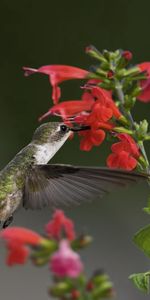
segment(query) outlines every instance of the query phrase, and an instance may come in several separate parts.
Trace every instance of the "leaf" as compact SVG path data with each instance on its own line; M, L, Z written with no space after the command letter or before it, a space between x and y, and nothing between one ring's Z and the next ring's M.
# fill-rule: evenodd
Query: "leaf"
M131 279L135 286L141 291L145 293L149 294L149 280L150 272L145 272L147 273L141 273L133 274L129 276L129 279Z
M133 240L138 247L148 256L150 257L150 225L147 226L143 228L135 234L134 238L133 239Z
M150 207L144 207L143 210L145 212L148 214L150 214Z
M145 212L148 214L150 214L150 197L149 195L148 200L147 207L144 207L143 210Z

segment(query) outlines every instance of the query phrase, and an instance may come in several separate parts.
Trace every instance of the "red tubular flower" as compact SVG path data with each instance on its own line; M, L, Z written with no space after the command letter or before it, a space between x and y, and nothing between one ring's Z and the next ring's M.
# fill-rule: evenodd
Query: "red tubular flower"
M65 119L75 116L80 113L83 112L90 111L94 103L94 100L90 98L91 99L83 100L75 100L65 101L55 105L46 113L39 118L40 121L44 119L44 118L49 116L50 115L56 115L61 116L63 120L67 120Z
M61 95L60 89L58 86L58 84L64 81L72 79L84 79L88 76L89 72L87 71L76 67L64 65L46 65L48 66L43 66L37 69L35 69L27 67L23 67L23 69L25 72L25 76L28 76L34 73L42 73L48 75L49 77L50 84L51 84L53 88L52 97L54 104L57 104L59 99Z
M93 130L95 129L90 129L92 130L87 130L83 132L80 132L80 135L82 138L80 142L80 149L85 151L89 151L91 150L93 146L98 146L102 143L105 138L105 132L103 130L99 129Z
M103 105L108 108L112 110L112 115L117 119L119 119L121 116L121 114L119 110L116 105L111 96L111 92L101 88L97 86L93 86L92 88L91 86L91 93L92 97L98 101L99 101L100 104Z
M105 127L106 122L108 125L108 122L113 116L117 118L118 119L121 115L121 114L113 101L110 96L110 92L104 90L99 87L95 87L97 86L93 87L90 87L90 91L88 93L87 90L84 94L84 101L86 98L90 99L90 97L94 100L95 98L95 102L92 106L92 110L88 117L87 118L86 123L89 125L91 125L91 127L96 129L100 127L101 127L102 124L104 124L104 127L102 126L104 128L107 128L107 126ZM110 126L108 126L108 129L111 129L113 127L111 123Z
M1 231L0 236L6 243L9 252L8 253L7 259L6 261L9 266L11 266L15 264L24 264L26 261L29 255L29 250L27 246L28 245L35 246L40 244L43 238L41 236L34 232L30 230L24 228L16 227L11 227Z
M56 276L61 277L65 277L76 278L79 276L83 269L83 265L80 259L80 257L76 252L71 249L69 244L68 240L61 240L60 242L58 251L55 252L51 257L50 264L50 268L51 270Z
M138 147L133 139L127 134L118 134L117 136L121 141L112 145L111 149L113 153L109 155L107 159L107 163L108 167L113 168L117 168L124 169L130 171L134 169L137 165L137 161L140 155L140 153Z
M82 99L86 100L91 98L91 99L95 100L95 106L93 105L92 109L92 113L94 110L94 106L95 108L95 113L96 111L96 105L98 109L98 105L97 105L99 102L99 108L96 115L100 117L99 118L102 122L101 116L104 116L103 119L107 119L107 122L111 117L115 117L116 119L120 119L122 116L121 112L120 112L112 98L112 92L104 89L98 86L92 84L96 84L100 81L97 82L96 80L89 80L87 85L85 85L85 91L83 94ZM99 120L97 118L95 115L95 122ZM102 114L102 110L103 108L103 112ZM105 109L105 114L104 112ZM101 114L100 112L101 110Z
M145 62L138 65L138 66L141 72L146 72L146 77L148 77L144 80L141 80L140 82L140 86L142 90L140 94L137 98L141 101L146 103L149 102L150 102L150 62Z
M103 105L98 101L97 100L93 106L93 108L91 114L88 116L87 121L88 124L95 128L96 127L97 129L97 124L100 122L106 122L112 118L113 114L112 110L104 105Z
M75 236L74 225L71 219L67 218L62 210L56 210L53 215L53 219L47 224L45 229L48 236L56 239L60 239L63 232L63 234L65 233L67 239L71 241L72 240L76 237Z

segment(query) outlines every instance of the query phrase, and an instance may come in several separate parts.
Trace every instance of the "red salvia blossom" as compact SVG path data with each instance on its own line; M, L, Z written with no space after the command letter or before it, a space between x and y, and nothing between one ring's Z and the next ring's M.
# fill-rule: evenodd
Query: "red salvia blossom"
M91 125L91 127L96 129L100 127L99 123L106 123L112 118L113 114L112 110L104 105L103 105L98 101L97 100L93 106L92 112L87 117L87 121L85 122L89 125Z
M29 247L28 249L27 245L35 246L38 245L42 242L43 238L38 234L34 232L34 231L19 227L12 227L1 231L0 236L6 243L6 245L8 249L8 254L7 259L6 261L8 265L20 264L24 264L26 261L29 255Z
M111 149L113 153L109 155L107 159L107 163L108 167L113 168L117 168L129 170L129 171L134 169L137 165L138 161L137 161L140 155L140 153L137 145L133 138L131 137L127 134L118 134L117 136L120 140L121 141L112 145Z
M112 110L112 115L117 119L118 119L122 116L121 113L117 107L115 103L112 98L111 93L111 92L101 88L101 87L96 86L86 87L89 88L89 92L91 93L91 97L98 101L101 105L103 105L108 108Z
M84 79L88 76L89 72L85 70L81 69L77 67L70 66L64 65L45 65L47 66L43 66L37 69L35 69L27 67L23 67L23 69L25 72L25 76L28 76L34 73L42 73L48 75L49 77L50 84L51 84L53 88L52 97L54 104L57 104L59 99L61 95L60 89L58 86L61 82L72 79Z
M45 229L48 236L56 239L60 239L62 237L60 236L65 234L67 239L71 241L72 240L76 237L75 236L74 225L71 219L67 218L62 210L56 210L53 215L53 219L47 224Z
M148 77L144 80L141 80L140 85L140 86L142 90L140 94L137 98L141 101L146 103L149 102L150 102L150 62L145 62L138 65L138 66L141 72L146 72L146 77Z
M39 118L40 121L46 117L47 117L50 115L56 115L61 116L63 120L65 120L82 112L86 111L90 111L92 107L93 103L94 105L94 100L90 98L91 99L81 100L76 100L64 101L60 103L55 105L46 113Z
M90 129L92 130L87 130L82 132L81 131L79 135L82 137L82 138L80 142L80 149L85 151L89 151L91 150L93 146L98 146L103 142L105 138L105 134L104 130L100 129Z

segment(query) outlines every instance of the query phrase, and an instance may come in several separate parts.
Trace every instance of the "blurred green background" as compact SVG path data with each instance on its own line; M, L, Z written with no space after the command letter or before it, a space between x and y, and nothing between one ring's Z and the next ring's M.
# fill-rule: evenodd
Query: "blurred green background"
M33 132L38 125L37 118L46 111L53 104L50 98L51 90L47 76L35 75L28 78L23 77L22 66L37 67L48 64L62 64L78 66L86 69L94 62L84 52L85 47L92 43L100 50L104 49L113 50L120 48L132 51L134 55L133 64L150 60L150 19L149 15L150 7L150 0L141 1L133 0L115 0L111 1L101 0L72 1L30 0L0 0L0 7L0 134L0 167L3 168L12 157L24 146L30 141ZM117 300L131 299L141 300L150 298L141 294L132 285L127 278L130 273L150 270L150 262L133 244L131 240L134 233L143 225L149 223L149 217L142 212L142 207L145 206L149 191L146 185L142 185L123 191L117 191L105 199L65 211L75 220L79 232L88 232L94 236L94 244L87 250L83 256L89 275L97 267L104 268L111 276L117 290ZM45 291L51 281L47 268L37 269L29 265L10 269L4 265L4 250L1 246L0 299L7 300L11 297L12 300L21 299L40 299L45 300L49 298ZM104 165L107 155L110 151L110 145L106 144L87 153L79 151L79 142L75 140L66 144L55 157L54 162L88 165ZM47 221L51 213L47 208L40 212L18 211L13 225L26 226L41 231ZM71 81L61 84L63 100L79 99L81 94L79 81ZM145 105L139 102L134 113L136 120L146 118L150 120L150 104Z

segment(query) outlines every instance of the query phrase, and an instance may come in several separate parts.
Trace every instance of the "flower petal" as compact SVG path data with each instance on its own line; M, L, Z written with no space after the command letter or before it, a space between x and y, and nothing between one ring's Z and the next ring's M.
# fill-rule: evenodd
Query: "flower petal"
M124 169L130 171L134 169L137 165L137 161L134 157L130 156L130 154L125 151L121 151L119 154L113 153L108 156L107 161L107 166L110 168L117 168Z
M47 113L40 117L40 121L41 120L46 117L50 115L54 115L61 116L63 120L66 120L68 118L73 117L80 113L83 113L87 111L90 111L93 105L93 100L91 99L87 101L77 100L75 100L65 101L55 105L50 109Z
M40 235L33 231L25 228L17 227L10 227L5 229L0 232L0 238L4 239L6 242L15 241L19 244L19 243L21 244L38 245L41 241L42 237Z
M57 104L61 94L60 89L58 86L58 84L64 81L74 79L83 79L87 77L89 73L88 71L81 69L77 67L70 66L64 65L45 65L47 66L43 66L37 69L35 69L27 67L23 67L23 69L25 72L25 76L28 76L34 73L41 73L45 74L49 76L49 80L53 88L52 97L54 104Z
M29 249L26 247L22 245L19 246L19 248L17 243L11 243L8 248L8 255L6 261L7 265L11 266L17 264L22 264L26 263L27 259L29 255Z
M80 150L86 151L90 151L92 149L93 145L90 139L85 137L86 138L82 138L80 142Z
M137 96L138 100L139 100L146 103L150 102L150 62L144 62L138 65L138 66L141 72L146 72L147 74L147 79L143 80L140 81L140 86L142 90L141 91L140 95Z
M105 138L105 132L103 130L99 129L98 130L92 131L91 134L91 140L93 144L97 146L101 144Z

